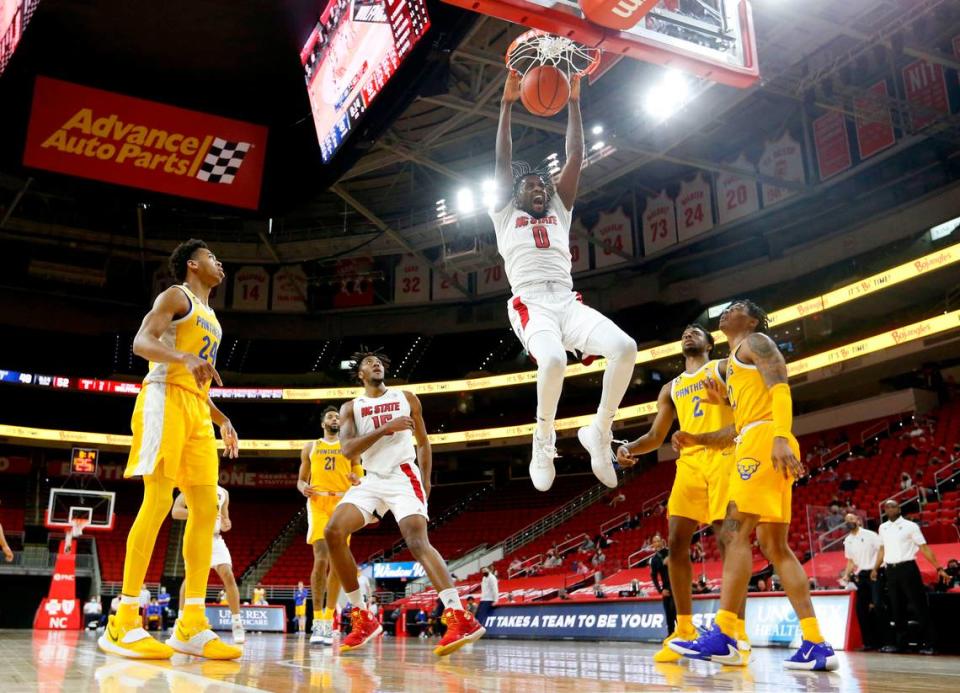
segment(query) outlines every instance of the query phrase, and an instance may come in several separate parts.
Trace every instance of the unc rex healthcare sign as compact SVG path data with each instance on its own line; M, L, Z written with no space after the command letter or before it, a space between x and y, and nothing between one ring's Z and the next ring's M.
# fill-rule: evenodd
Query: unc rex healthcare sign
M183 109L39 76L35 86L32 108L23 162L27 166L80 177L253 210L258 207L268 129L258 125Z

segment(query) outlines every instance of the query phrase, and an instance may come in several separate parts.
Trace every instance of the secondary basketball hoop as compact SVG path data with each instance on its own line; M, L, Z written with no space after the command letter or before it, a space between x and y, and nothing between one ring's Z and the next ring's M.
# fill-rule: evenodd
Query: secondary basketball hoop
M568 79L574 75L584 76L593 73L599 65L602 54L600 49L581 45L568 38L551 34L543 30L533 29L518 36L508 47L505 58L506 66L523 76L534 67L549 66L559 69Z

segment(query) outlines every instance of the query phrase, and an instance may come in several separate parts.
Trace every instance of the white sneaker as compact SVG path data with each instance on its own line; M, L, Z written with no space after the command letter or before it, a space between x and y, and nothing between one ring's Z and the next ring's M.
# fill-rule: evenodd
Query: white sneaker
M233 640L235 644L245 644L245 631L241 622L232 622L232 628Z
M333 630L333 625L331 621L325 621L322 625L322 644L327 645L332 645L334 637Z
M614 465L615 458L612 449L612 432L602 433L592 424L578 429L578 438L580 442L590 455L592 471L603 484L610 488L615 488L619 483Z
M558 457L555 445L556 433L552 432L548 440L541 440L535 431L532 438L532 457L529 467L531 479L536 489L540 491L548 491L552 486L556 473L553 460Z
M316 644L324 644L324 641L322 631L322 622L315 618L312 623L311 634L309 642L311 645Z

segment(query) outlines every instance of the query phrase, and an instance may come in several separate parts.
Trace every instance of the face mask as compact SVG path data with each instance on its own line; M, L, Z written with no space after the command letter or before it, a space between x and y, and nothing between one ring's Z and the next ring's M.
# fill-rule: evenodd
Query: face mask
M856 528L858 524L850 522L845 523L845 524L848 530L852 530Z

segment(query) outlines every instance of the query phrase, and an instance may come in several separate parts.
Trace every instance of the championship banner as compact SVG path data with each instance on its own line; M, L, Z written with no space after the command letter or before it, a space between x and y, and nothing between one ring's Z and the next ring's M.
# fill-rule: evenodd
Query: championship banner
M487 637L534 639L610 640L638 642L660 642L668 633L662 602L659 597L612 601L570 601L555 603L507 604L493 607L482 624L487 630ZM749 594L746 605L746 623L749 638L753 646L799 647L802 639L798 619L784 593L766 595ZM814 593L812 599L824 637L837 650L849 649L853 645L851 629L854 593L848 592ZM695 597L693 601L693 620L696 627L708 629L712 626L719 606L719 596Z
M100 181L248 209L258 209L268 129L257 125L82 86L41 76L37 77L23 163L27 166Z
M584 237L588 232L579 216L573 220L570 237L571 269L573 275L590 270L589 243Z
M466 288L467 280L466 274L462 272L445 272L442 274L437 268L431 269L432 279L432 300L442 300L461 299L464 297L460 290L457 288L456 284Z
M429 268L426 262L413 254L403 254L396 267L395 273L394 302L398 304L416 304L429 302Z
M267 311L269 288L269 276L265 268L260 266L244 266L237 270L234 277L233 299L232 304L233 309L245 311Z
M253 606L241 605L240 610L241 623L247 632L286 632L286 607L281 605L273 606ZM225 605L207 604L205 608L205 614L213 631L230 631L232 627L231 614L229 607Z
M301 265L283 267L274 274L271 307L274 311L302 313L307 311L307 298L308 278Z
M682 242L706 232L713 228L713 211L710 182L699 173L692 181L682 181L680 190L676 202L678 240Z
M805 183L805 175L801 145L793 139L789 132L785 132L779 140L766 143L764 152L757 166L758 171L765 176L789 182ZM794 191L788 189L762 183L761 188L763 206L767 207L781 202L794 195Z
M820 180L824 181L838 174L851 168L852 162L846 120L843 114L835 111L831 111L813 121L814 140Z
M867 96L854 99L854 106L857 141L860 159L865 159L895 144L896 138L890 111L887 104L888 92L886 80L881 80L870 87L866 90Z
M906 101L921 108L911 109L911 124L914 131L919 130L934 122L937 113L949 114L950 108L944 69L941 64L932 64L922 59L910 63L902 69L902 77Z
M756 181L752 178L747 178L726 172L716 175L719 224L727 224L759 210L759 200ZM753 173L755 169L742 153L730 166L734 169Z
M482 269L475 273L476 281L476 290L478 295L485 295L509 291L509 286L504 267L502 263L498 262L497 264Z
M625 213L621 206L609 212L601 212L598 221L591 230L591 235L599 241L600 245L595 245L595 266L599 269L623 264L629 261L619 253L625 253L631 257L634 253L633 244L632 225L630 217Z
M674 203L664 190L655 196L646 198L646 207L643 214L643 243L645 255L650 255L663 250L677 243L676 221Z

